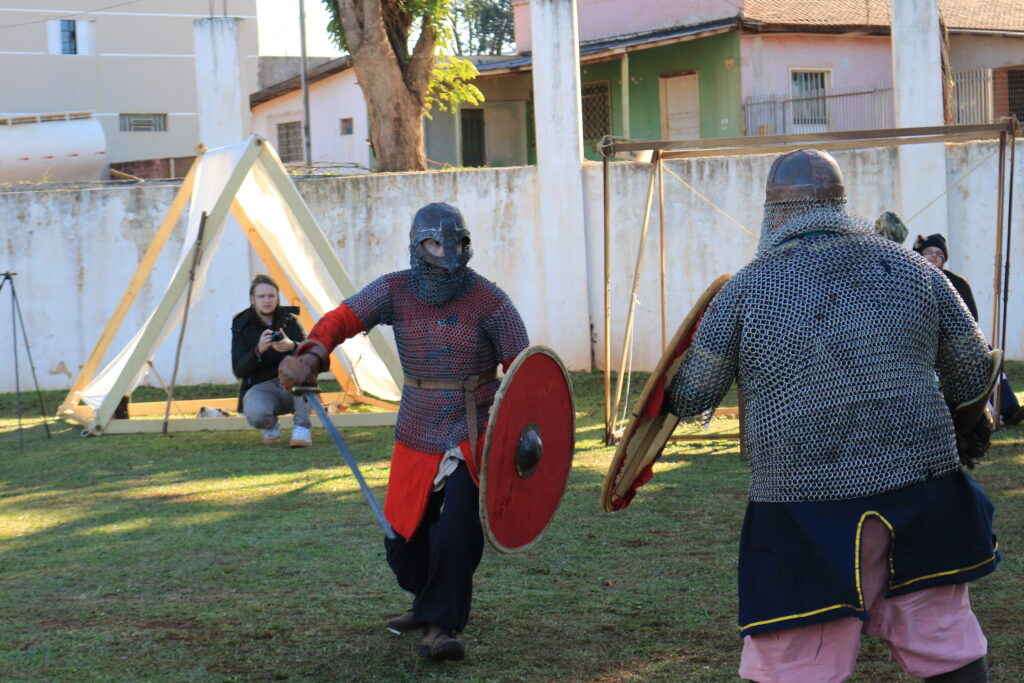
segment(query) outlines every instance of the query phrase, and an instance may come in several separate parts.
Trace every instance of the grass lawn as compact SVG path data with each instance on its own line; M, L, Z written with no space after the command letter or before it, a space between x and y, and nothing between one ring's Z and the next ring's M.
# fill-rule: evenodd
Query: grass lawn
M383 557L382 535L356 483L323 430L315 428L313 448L262 447L257 431L79 437L80 428L50 421L51 439L45 437L34 393L22 395L26 417L19 431L14 396L0 395L0 681L423 681L735 681L741 642L736 633L735 564L749 473L734 441L671 445L631 507L614 515L601 512L597 499L613 449L601 445L603 429L602 376L596 373L573 375L577 406L577 451L565 500L543 539L524 554L502 555L488 548L476 576L474 611L464 637L467 660L439 665L414 656L418 638L386 633L383 621L408 609L410 599L397 587ZM972 585L972 600L990 642L992 681L1019 681L1024 670L1024 564L1024 426L1004 429L973 476L995 501L1003 561L998 572ZM382 502L391 446L391 428L351 428L344 435ZM867 640L853 682L908 681L878 641ZM178 398L234 394L234 386L179 388ZM64 395L43 392L49 416ZM159 393L140 388L133 400L158 400ZM1024 363L1009 368L1024 390ZM645 378L637 375L632 382L634 397Z

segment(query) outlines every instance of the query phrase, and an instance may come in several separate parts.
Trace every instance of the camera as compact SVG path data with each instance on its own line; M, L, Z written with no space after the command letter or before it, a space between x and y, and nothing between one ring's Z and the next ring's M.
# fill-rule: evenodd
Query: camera
M270 337L270 340L272 343L281 341L284 337L283 331L274 331Z

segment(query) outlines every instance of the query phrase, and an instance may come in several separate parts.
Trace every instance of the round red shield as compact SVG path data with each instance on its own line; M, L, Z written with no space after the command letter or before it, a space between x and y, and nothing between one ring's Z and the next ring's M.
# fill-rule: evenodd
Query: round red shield
M552 350L542 346L531 346L519 354L505 375L491 408L480 465L479 515L489 541L499 551L509 553L522 551L538 539L553 517L565 491L573 457L575 411L571 386L564 366Z
M704 312L716 294L731 276L727 274L719 277L703 292L675 333L645 384L611 462L601 494L601 507L606 512L621 510L629 505L639 488L653 478L653 464L660 456L679 421L664 405L665 391L677 371L683 354L689 347Z

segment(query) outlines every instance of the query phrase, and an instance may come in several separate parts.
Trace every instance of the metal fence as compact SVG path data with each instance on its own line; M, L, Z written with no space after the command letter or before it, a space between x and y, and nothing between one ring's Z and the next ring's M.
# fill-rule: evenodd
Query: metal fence
M892 84L877 84L857 88L817 90L796 98L779 95L749 96L744 103L744 131L748 136L878 129L895 127ZM971 70L954 74L953 97L953 119L956 124L994 122L1011 115L1024 121L1024 66L1004 68Z

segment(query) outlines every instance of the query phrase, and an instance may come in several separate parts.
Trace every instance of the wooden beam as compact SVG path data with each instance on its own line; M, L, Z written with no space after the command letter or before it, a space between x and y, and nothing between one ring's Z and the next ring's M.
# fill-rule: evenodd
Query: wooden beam
M814 133L687 140L677 141L645 141L611 138L593 147L594 151L610 157L623 151L716 149L723 148L740 148L760 150L753 153L770 153L776 150L777 145L794 145L798 148L805 147L810 143L823 143L837 141L861 141L857 147L879 146L878 141L887 139L929 137L928 142L996 138L1003 132L1013 136L1013 126L1009 123L994 123L990 124L962 124L958 125L865 130L824 133ZM907 140L896 144L908 144Z
M726 148L667 151L663 152L664 158L668 160L764 154L779 154L806 148L808 144L785 144L768 146L730 147ZM870 147L884 148L915 144L963 142L979 139L975 135L965 134L959 135L927 136L912 138L890 138L882 140L871 141ZM811 146L819 150L834 150L859 149L868 146L861 139L856 141L814 142Z
M169 419L167 433L182 432L213 431L243 431L252 429L244 417ZM164 423L162 419L110 419L102 429L97 425L92 431L97 434L120 434L161 433ZM331 422L339 428L350 427L362 427L391 426L395 424L396 413L390 412L378 413L343 413L330 415ZM281 415L278 423L285 429L290 429L293 425L292 415ZM314 421L313 428L321 426Z

